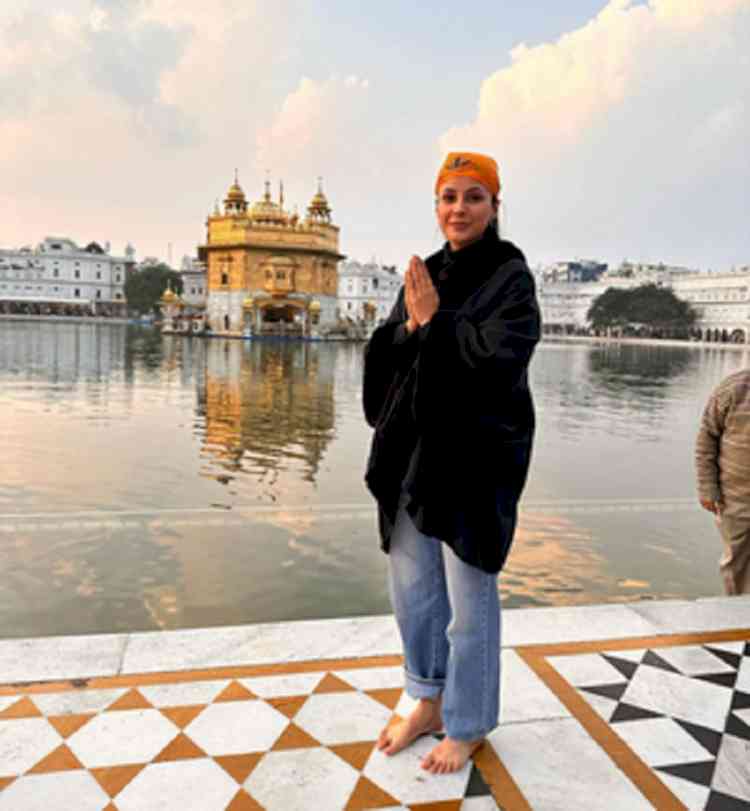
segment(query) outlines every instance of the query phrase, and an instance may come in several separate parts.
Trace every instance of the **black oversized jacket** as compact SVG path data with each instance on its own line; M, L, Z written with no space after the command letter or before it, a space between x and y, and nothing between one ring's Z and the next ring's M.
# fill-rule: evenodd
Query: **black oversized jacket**
M534 430L534 411L527 380L527 368L540 334L540 320L533 279L521 251L489 229L480 240L454 253L447 246L425 261L440 298L439 308L429 323L410 334L405 330L406 313L403 287L387 322L375 330L365 350L363 401L366 419L375 430L366 472L366 483L378 502L381 546L387 552L400 500L405 496L408 511L420 531L447 543L462 560L492 574L501 570L510 548L516 524L517 504L526 479Z

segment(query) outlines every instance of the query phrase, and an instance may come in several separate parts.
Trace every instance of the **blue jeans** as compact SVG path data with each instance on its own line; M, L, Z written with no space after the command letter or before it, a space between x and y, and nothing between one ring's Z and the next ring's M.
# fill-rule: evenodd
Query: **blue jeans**
M446 544L419 532L402 505L391 538L389 558L389 583L392 604L404 646L407 694L416 699L436 699L442 694L442 716L447 734L454 739L475 740L482 738L497 725L499 710L500 606L496 575L487 573L460 560Z

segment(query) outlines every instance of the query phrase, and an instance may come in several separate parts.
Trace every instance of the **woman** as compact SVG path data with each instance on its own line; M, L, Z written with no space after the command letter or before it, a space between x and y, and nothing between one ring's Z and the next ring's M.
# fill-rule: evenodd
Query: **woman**
M533 278L519 249L497 236L500 182L495 161L486 155L463 152L447 155L436 181L437 221L446 239L445 247L425 261L412 257L397 301L387 321L375 331L366 348L363 399L366 420L375 430L365 480L378 503L381 546L389 555L389 582L391 599L404 646L407 693L418 702L411 716L384 729L377 744L387 755L395 754L421 735L445 728L446 735L421 764L433 774L459 771L499 720L500 606L496 578L508 554L516 524L517 504L526 479L534 428L534 412L527 381L527 368L541 330Z

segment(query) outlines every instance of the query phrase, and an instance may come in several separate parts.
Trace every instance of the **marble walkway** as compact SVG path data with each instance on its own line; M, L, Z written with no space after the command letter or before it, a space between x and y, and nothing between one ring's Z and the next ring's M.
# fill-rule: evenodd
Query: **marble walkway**
M398 636L390 616L169 632L0 641L0 811L364 811L368 809L427 811L529 811L683 809L694 811L750 811L750 597L546 609L507 610L503 616L501 724L462 773L435 777L420 770L419 759L435 742L427 737L396 757L386 758L373 747L378 732L393 716L408 713L410 700L402 694Z

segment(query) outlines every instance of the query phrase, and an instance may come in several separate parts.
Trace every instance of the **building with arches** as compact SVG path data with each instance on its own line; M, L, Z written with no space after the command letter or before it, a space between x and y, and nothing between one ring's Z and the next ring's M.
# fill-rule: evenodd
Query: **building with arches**
M398 297L399 291L403 283L403 276L398 273L395 266L380 265L375 262L364 263L349 261L341 264L339 271L338 293L339 305L339 317L346 322L367 322L370 317L374 315L374 324L380 323L388 317ZM374 313L368 308L375 308Z
M79 316L126 317L125 280L135 265L135 250L129 243L123 256L112 256L108 242L103 246L93 241L82 247L69 238L49 236L45 238L36 248L0 249L0 315Z
M207 230L206 243L198 247L198 258L206 267L207 289L206 318L208 328L215 334L239 337L255 335L280 335L309 338L337 322L338 264L343 257L339 252L339 229L332 221L332 212L320 182L303 218L284 209L283 184L280 184L278 202L271 198L270 181L266 180L263 198L249 205L236 176L228 191L221 210L218 205L206 221Z

